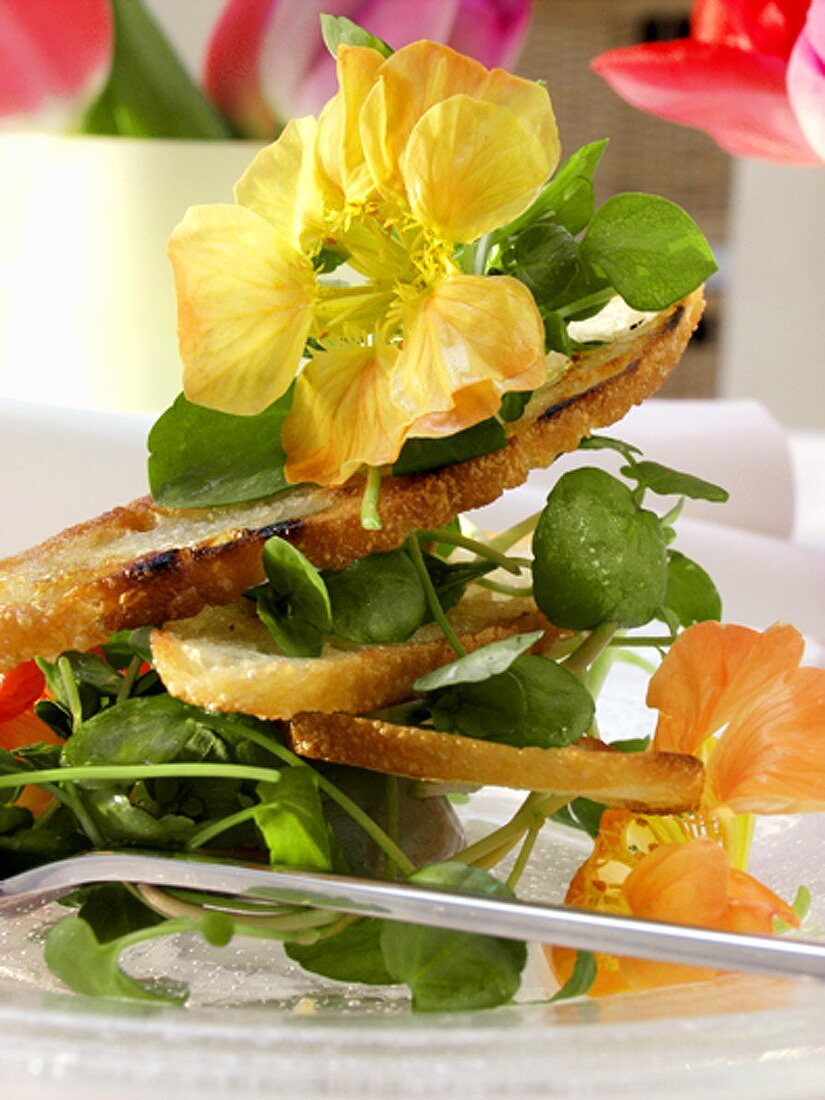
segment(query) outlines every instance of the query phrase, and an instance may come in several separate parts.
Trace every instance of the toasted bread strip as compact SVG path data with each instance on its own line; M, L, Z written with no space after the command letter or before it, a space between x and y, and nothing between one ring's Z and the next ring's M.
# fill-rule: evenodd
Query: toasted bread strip
M224 607L205 609L195 618L174 622L151 635L154 664L169 692L188 703L222 711L246 713L265 719L287 719L308 708L322 712L344 711L357 714L376 710L409 699L415 679L453 659L454 653L438 627L425 625L408 642L344 649L329 643L319 658L291 658L281 655L266 628L260 623L250 600ZM497 600L485 592L466 595L449 617L467 651L516 634L544 629L545 633L533 651L544 652L561 634L547 622L530 599Z
M701 795L704 771L702 763L693 756L651 751L627 754L609 750L609 746L586 739L575 746L560 749L516 748L501 744L341 714L301 713L287 727L292 749L304 757L423 780L492 785L586 797L614 806L649 813L679 813L695 808Z
M536 391L522 419L509 426L509 445L493 453L426 474L384 479L380 499L381 531L365 531L360 522L361 485L356 482L336 490L301 489L274 500L207 510L165 510L145 498L71 529L26 552L0 562L0 672L34 655L53 658L66 648L86 649L105 640L111 631L195 615L203 606L230 603L262 578L260 547L274 533L297 545L317 566L338 569L373 551L398 547L413 528L439 526L460 512L488 504L506 489L522 483L531 467L549 464L558 454L574 449L590 431L612 423L658 388L677 363L703 310L701 290L600 349L576 354L563 378Z

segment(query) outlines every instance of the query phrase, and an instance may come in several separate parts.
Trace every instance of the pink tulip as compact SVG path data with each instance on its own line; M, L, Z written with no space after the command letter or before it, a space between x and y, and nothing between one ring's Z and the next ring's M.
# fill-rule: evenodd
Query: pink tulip
M205 90L218 109L243 135L270 138L287 119L317 112L336 89L335 66L321 39L319 17L322 12L348 17L397 48L422 37L444 42L490 66L511 64L521 48L530 18L530 0L229 0L211 36L205 68Z
M56 5L54 0L0 0L0 126L18 125L24 117L30 126L32 115L64 126L77 119L101 89L111 64L113 40L112 16L108 0L71 0L70 4Z
M611 50L596 57L591 66L626 101L642 110L708 133L722 149L734 155L795 164L819 164L825 157L825 0L706 0L695 0L690 38Z

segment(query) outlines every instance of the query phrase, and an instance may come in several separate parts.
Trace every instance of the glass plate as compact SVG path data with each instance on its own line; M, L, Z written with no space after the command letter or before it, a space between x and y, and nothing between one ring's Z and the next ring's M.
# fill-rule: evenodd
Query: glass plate
M285 958L278 943L240 940L221 950L188 936L148 944L127 956L127 970L140 977L163 975L190 984L191 996L187 1009L96 1002L64 993L42 962L42 935L66 910L54 905L3 924L0 975L0 1080L17 1100L35 1100L58 1095L64 1100L117 1091L119 1100L160 1096L253 1099L277 1095L354 1098L481 1097L636 1097L660 1091L668 1097L705 1095L758 1098L820 1096L825 1072L825 985L731 975L709 983L604 1000L546 1004L553 987L539 950L534 949L516 1005L473 1014L412 1016L404 992L328 982L304 973ZM753 872L788 899L802 882L810 887L816 902L803 932L815 937L822 926L825 868L820 856L825 838L825 818L763 818L754 853ZM591 845L580 833L548 824L520 892L529 897L558 900ZM633 667L616 665L599 706L601 726L624 738L648 732L651 716L640 706L645 678ZM489 789L472 796L463 813L471 840L510 815L519 798L515 793Z

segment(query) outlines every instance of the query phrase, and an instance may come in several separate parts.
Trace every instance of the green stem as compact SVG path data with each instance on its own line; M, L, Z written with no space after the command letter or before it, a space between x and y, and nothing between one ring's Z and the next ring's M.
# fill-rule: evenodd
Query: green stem
M570 801L570 796L560 796L552 792L536 791L530 793L509 821L478 841L459 852L452 858L468 864L479 865L479 860L484 860L502 848L506 849L499 858L503 857L537 821L542 821Z
M386 775L386 833L396 843L398 842L400 826L400 813L399 784L398 777L393 775ZM397 880L398 869L395 863L389 858L385 858L384 876L391 881Z
M539 834L544 824L544 818L535 822L529 827L515 862L505 884L514 891L531 857Z
M486 578L476 578L472 583L487 590L514 597L531 597L533 593L533 586L521 586L509 585L493 581Z
M201 848L213 838L228 830L253 818L260 804L257 804L215 821L209 822L189 838L185 847L191 850Z
M110 780L114 782L132 783L138 780L172 777L183 778L229 778L262 782L276 782L280 775L277 770L244 765L193 763L171 763L143 765L93 765L71 766L0 775L0 789L17 786L22 783L43 786L54 783L83 782L90 780Z
M378 511L378 505L382 473L380 467L367 467L366 482L361 504L361 520L362 528L373 531L382 530L382 523Z
M95 847L105 847L105 839L83 803L78 793L71 788L63 789L58 786L42 783L43 789L59 802L64 805L72 812L91 843Z
M612 298L616 296L616 292L612 287L608 287L560 307L555 311L564 319L573 316L583 311L606 305Z
M418 532L408 538L406 544L410 557L415 567L424 590L428 605L431 613L458 657L466 656L466 651L459 640L447 618L428 572L424 563L419 541L422 533Z
M496 550L505 552L535 530L542 512L538 511L518 523L506 531L502 532L490 539L489 545Z
M671 646L676 641L676 636L651 636L635 637L624 635L618 635L609 641L608 646L625 647L648 647L663 648Z
M70 662L64 654L58 658L57 665L72 717L73 731L81 724L83 719L82 710L82 705Z
M580 677L606 647L618 628L618 624L614 622L607 622L592 630L578 647L562 664L567 670Z
M439 530L420 530L415 533L415 539L422 543L440 542L462 547L471 551L479 557L493 562L501 568L514 575L520 575L522 564L509 558L504 554L487 544L450 530Z
M142 663L142 658L136 655L132 658L119 686L115 701L116 704L121 703L129 697L139 672Z

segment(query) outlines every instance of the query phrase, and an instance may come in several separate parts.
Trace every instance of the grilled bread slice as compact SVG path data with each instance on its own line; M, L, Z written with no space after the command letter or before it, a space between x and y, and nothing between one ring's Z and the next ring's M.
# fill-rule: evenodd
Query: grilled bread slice
M567 748L516 748L507 745L343 714L300 713L288 726L288 738L295 752L308 758L424 780L503 786L526 790L547 791L573 798L581 796L634 811L662 814L685 812L697 806L702 792L704 770L701 761L692 756L654 751L624 754L588 737Z
M199 511L165 509L145 498L68 530L33 549L0 562L0 672L36 655L52 658L67 648L86 649L105 640L113 630L163 622L196 614L204 606L230 603L262 579L261 546L274 533L297 545L317 567L339 569L373 551L396 548L413 528L445 524L457 513L485 505L524 480L530 468L550 464L559 453L571 450L591 431L614 422L657 389L677 363L702 313L702 290L597 349L581 352L555 366L555 379L534 394L522 418L508 427L510 441L501 450L433 472L383 480L379 510L383 526L380 531L364 531L360 517L361 485L356 481L333 491L305 487L273 500Z
M409 699L415 680L455 657L440 628L433 624L422 627L406 643L343 647L331 640L320 657L294 658L282 656L249 600L231 605L207 608L193 618L172 623L152 634L153 663L170 693L188 703L214 710L245 713L264 719L289 719L300 711L367 713ZM532 651L544 652L558 639L560 632L549 624L530 599L497 599L488 592L469 592L449 614L450 621L467 651L516 634L539 630L546 632Z

